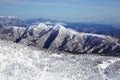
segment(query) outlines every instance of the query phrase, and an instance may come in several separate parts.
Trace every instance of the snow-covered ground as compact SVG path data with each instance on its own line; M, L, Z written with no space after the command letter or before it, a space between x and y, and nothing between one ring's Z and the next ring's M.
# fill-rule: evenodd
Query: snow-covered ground
M42 50L38 50L32 47L27 47L23 45L22 45L7 41L1 41L0 39L0 80L120 80L120 58L112 57L105 57L96 55L80 54L78 55L61 52L61 53L54 52Z

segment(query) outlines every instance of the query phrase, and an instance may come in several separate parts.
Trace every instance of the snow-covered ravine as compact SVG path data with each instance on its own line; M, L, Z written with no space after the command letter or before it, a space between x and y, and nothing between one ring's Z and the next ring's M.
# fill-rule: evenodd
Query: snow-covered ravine
M41 50L41 51L36 49L32 47L27 47L23 45L22 45L7 41L1 41L0 39L0 80L120 80L120 58L113 57L109 57L94 55L80 54L78 55L70 54L62 52L58 54L57 52L52 53L51 51L45 51Z

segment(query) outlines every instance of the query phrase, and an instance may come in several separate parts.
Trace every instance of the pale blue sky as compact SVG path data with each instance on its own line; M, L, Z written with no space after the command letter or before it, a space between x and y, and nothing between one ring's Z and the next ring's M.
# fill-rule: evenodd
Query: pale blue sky
M106 23L120 23L120 0L0 0L0 16L16 16L24 18L39 18L37 17L46 18L50 18L60 20L70 21L77 22L89 22Z

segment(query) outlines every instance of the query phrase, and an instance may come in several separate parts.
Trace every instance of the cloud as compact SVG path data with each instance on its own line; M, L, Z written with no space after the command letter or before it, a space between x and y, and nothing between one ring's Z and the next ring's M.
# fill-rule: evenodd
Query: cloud
M4 4L13 4L26 5L32 5L45 6L68 6L68 4L64 3L59 3L55 2L57 3L53 2L37 2L33 1L35 2L29 1L24 1L20 0L22 1L18 0L0 0L0 5L1 3Z

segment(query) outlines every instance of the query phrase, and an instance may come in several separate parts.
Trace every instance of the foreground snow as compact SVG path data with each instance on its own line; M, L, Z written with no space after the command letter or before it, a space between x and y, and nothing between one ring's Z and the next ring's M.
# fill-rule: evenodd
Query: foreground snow
M120 60L119 58L111 57L104 57L96 55L86 55L88 54L80 55L75 55L62 52L58 54L57 52L51 53L53 52L47 51L40 50L42 51L40 51L32 47L27 47L23 45L17 44L11 42L5 41L1 41L0 39L0 80L120 80Z

